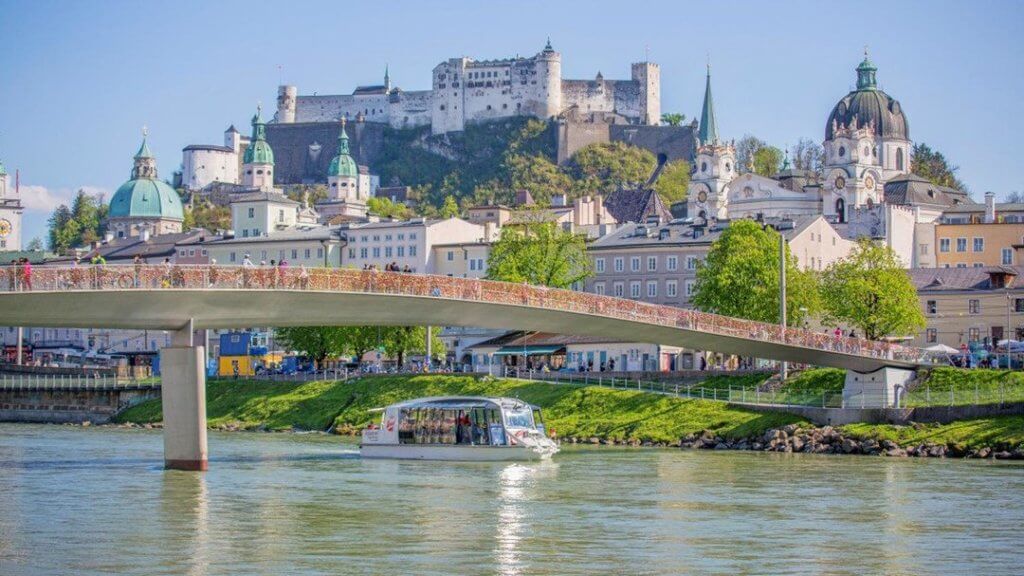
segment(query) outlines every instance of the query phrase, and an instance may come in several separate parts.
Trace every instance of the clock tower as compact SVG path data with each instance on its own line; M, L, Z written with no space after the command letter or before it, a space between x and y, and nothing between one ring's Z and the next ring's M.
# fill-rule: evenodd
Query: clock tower
M11 191L8 185L8 175L4 166L0 161L0 251L18 251L22 249L22 218L23 208L17 190Z
M728 218L727 185L736 177L735 150L731 144L720 142L718 134L711 89L709 64L706 82L706 88L698 136L699 144L696 154L695 164L687 195L687 215L694 218L711 219Z

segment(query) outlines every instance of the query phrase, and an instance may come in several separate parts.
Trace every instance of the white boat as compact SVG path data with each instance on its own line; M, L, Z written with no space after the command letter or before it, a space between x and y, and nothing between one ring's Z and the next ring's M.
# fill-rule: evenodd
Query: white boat
M429 397L402 402L383 408L380 423L363 430L360 452L363 457L432 460L473 461L517 461L547 459L560 450L557 443L546 436L539 408L515 398L459 397Z

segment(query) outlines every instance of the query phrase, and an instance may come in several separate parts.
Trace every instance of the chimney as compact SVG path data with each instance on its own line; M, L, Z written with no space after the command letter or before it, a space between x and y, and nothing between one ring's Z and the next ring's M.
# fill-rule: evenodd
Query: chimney
M985 193L985 212L984 223L996 223L995 194L990 191Z

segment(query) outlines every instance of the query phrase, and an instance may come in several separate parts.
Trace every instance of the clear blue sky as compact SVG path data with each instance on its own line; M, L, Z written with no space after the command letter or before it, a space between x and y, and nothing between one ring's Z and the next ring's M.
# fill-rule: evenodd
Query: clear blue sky
M393 83L407 89L429 88L431 68L445 58L462 55L483 59L533 54L541 49L548 35L563 58L563 75L572 78L592 78L599 69L608 78L628 78L630 63L649 55L661 65L663 110L699 116L706 59L710 53L720 134L731 139L750 133L781 147L807 136L820 142L831 106L851 88L864 45L868 45L882 88L900 100L909 117L912 139L929 143L961 167L960 176L975 194L1024 190L1017 139L1024 133L1020 102L1024 91L1024 2L706 2L404 1L372 2L302 1L55 2L44 0L0 0L0 68L3 96L0 108L0 156L11 173L20 168L27 206L25 239L43 235L47 213L80 186L111 192L126 179L145 123L163 177L180 167L182 147L192 143L221 143L223 130L232 123L244 130L258 99L272 113L279 81L298 85L300 93L349 93L356 85L380 82L385 64L389 64Z

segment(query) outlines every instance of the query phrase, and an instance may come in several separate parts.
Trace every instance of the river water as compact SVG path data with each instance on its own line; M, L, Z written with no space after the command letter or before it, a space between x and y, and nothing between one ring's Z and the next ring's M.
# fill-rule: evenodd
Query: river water
M1024 569L1024 466L1005 463L616 448L567 448L551 462L533 464L409 462L359 459L353 442L319 434L210 433L211 467L206 474L163 471L161 431L0 424L0 574L443 574L1020 574Z

